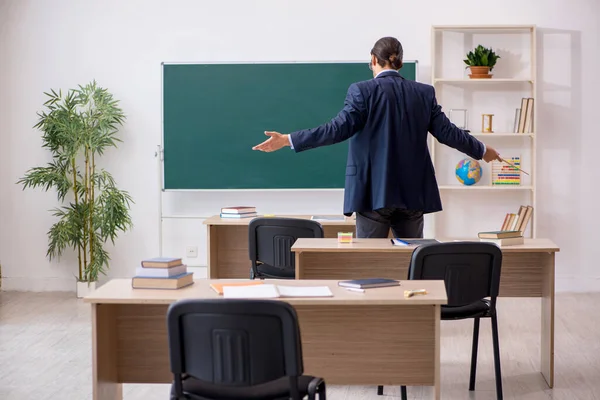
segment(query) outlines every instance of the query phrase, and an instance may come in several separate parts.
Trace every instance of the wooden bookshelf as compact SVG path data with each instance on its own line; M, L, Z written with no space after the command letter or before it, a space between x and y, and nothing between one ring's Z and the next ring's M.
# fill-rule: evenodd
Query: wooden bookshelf
M467 236L472 235L472 227L466 231L461 231L461 224L447 222L448 216L456 202L468 202L476 207L494 207L495 214L502 205L490 205L488 200L478 200L478 196L496 196L488 193L502 193L502 202L514 195L515 202L525 201L534 208L527 237L535 238L537 233L536 202L537 183L535 167L536 163L537 132L536 59L536 25L497 25L485 26L437 25L432 27L431 81L436 91L437 100L446 114L452 109L467 109L467 129L479 140L497 149L504 158L521 156L521 168L530 174L521 174L520 185L492 185L492 164L479 161L484 175L479 183L469 186L460 184L454 176L453 164L468 156L440 148L446 146L430 137L430 150L443 200L444 212L432 214L433 234L438 235ZM491 79L470 79L464 60L467 53L479 44L492 49L501 56L491 73ZM533 116L530 129L524 133L515 133L510 121L514 122L516 109L521 108L520 98L533 98ZM493 133L481 132L481 114L493 114ZM515 207L512 203L506 206L506 212L512 212Z

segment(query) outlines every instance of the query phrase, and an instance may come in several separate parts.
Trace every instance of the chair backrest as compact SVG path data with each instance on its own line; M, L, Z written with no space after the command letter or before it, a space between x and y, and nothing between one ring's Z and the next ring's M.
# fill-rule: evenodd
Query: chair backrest
M463 306L490 296L494 308L499 289L502 259L502 253L499 247L492 243L480 242L446 242L444 243L425 244L416 248L412 255L407 279L444 280L448 299L448 306Z
M285 376L297 377L303 374L302 348L297 315L294 308L286 302L271 300L223 299L214 300L201 299L184 299L171 304L167 313L167 320L171 370L175 376L176 387L179 377L185 373L199 380L213 384L227 386L247 386L268 382Z
M295 257L290 248L298 238L321 238L325 236L322 226L319 222L307 219L278 217L278 218L259 217L249 221L249 256L254 268L258 262L263 264L257 266L268 274L280 277L295 278Z

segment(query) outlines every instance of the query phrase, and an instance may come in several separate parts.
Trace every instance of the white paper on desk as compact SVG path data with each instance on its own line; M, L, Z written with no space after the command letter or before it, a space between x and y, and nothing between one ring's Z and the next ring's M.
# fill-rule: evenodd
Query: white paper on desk
M311 287L299 286L284 286L278 285L277 288L281 297L332 297L333 295L329 287L325 286L315 286Z
M263 285L241 286L223 286L223 297L226 298L276 298L280 297L277 289L275 285L271 284L261 284Z
M289 286L282 286L270 284L261 284L263 285L243 286L223 286L223 298L268 298L291 297L329 297L334 296L328 286L307 287Z
M318 221L345 221L345 216L325 216L313 215L312 217L311 215L311 220Z

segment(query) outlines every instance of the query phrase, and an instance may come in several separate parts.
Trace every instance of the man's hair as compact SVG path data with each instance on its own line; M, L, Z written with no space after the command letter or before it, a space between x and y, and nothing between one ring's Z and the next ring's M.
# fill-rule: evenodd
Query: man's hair
M375 56L379 65L384 68L387 62L393 69L399 70L402 66L403 54L403 49L401 44L395 37L383 37L376 42L371 51L371 54Z

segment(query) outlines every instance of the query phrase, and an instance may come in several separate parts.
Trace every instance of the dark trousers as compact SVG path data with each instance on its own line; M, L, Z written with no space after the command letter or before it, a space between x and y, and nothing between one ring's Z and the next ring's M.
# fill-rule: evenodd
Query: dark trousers
M395 238L423 238L423 212L410 210L387 208L366 212L359 212L356 216L356 238L388 238L390 227Z

